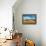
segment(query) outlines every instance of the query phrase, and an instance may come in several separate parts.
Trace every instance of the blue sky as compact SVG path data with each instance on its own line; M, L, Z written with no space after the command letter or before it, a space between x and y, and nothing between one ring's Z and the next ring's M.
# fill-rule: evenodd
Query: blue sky
M35 19L37 17L30 15L28 16L23 16L24 20L27 19Z

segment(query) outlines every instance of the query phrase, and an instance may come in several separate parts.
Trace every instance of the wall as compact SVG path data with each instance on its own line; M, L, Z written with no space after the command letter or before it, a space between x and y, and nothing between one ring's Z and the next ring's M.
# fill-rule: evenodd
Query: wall
M41 22L42 29L41 34L42 42L42 46L46 46L46 0L42 0L41 3L42 1L41 9L41 13L42 17L41 15L41 20L42 24Z
M43 31L44 29L43 26L44 26L43 20L45 22L44 20L46 19L44 19L45 17L43 16L44 15L43 10L45 13L44 8L45 6L44 6L45 4L44 4L45 1L43 2L43 0L23 0L20 4L18 3L18 4L16 2L17 6L16 5L13 6L13 14L14 14L14 20L16 21L14 23L15 24L15 29L17 29L18 30L18 32L22 32L23 33L23 36L25 38L31 39L34 40L36 44L36 46L46 46L46 44L45 44L45 40L42 39L43 38L43 36L45 37L44 35L46 34L44 34L45 33L45 31ZM22 24L22 16L23 14L37 14L37 24L36 25L24 25L24 24ZM20 2L18 1L18 2ZM44 18L43 18L44 17ZM44 32L44 33L43 32ZM44 35L43 34L44 34ZM43 42L44 41L44 42Z
M0 27L8 27L6 28L12 29L12 7L16 1L17 0L0 0Z
M5 27L8 28L10 30L12 29L12 16L13 14L12 14L12 7L16 1L16 0L0 0L0 32L2 32L2 29L1 29L2 26L3 28ZM5 38L5 34L6 36L10 35L9 31L7 31L7 32L3 31L3 33L0 34L0 38ZM9 38L9 37L6 37ZM3 30L4 30L4 29Z

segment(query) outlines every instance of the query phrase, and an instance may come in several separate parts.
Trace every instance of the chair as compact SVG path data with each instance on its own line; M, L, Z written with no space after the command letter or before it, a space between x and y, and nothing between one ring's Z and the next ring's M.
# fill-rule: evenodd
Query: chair
M35 46L35 43L31 40L26 40L25 42L25 46Z
M16 46L22 46L22 33L15 33L15 37L14 35Z

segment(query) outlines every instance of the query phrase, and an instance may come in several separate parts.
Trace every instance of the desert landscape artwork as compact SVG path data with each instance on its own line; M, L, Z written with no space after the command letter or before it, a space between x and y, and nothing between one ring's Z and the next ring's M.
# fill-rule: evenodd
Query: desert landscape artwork
M36 17L37 19L36 14L23 14L22 19L22 24L36 24Z

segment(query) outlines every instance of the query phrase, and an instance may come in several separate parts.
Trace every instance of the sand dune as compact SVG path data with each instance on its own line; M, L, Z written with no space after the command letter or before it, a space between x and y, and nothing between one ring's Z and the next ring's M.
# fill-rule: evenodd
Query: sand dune
M35 20L27 20L22 22L25 24L35 24L36 23Z

